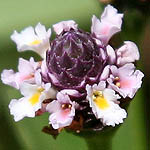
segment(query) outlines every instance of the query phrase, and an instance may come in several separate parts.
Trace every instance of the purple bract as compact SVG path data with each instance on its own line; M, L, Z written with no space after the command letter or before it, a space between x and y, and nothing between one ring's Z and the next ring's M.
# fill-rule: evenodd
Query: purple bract
M48 70L48 74L49 78L53 85L60 89L70 89L83 90L85 89L85 85L88 84L97 83L104 67L106 66L107 62L107 57L105 51L106 51L104 46L97 45L95 41L92 36L88 33L80 30L76 30L72 29L70 31L61 33L61 34L56 37L50 44L51 44L51 48L47 52L46 59ZM104 60L101 53L105 54L105 58Z

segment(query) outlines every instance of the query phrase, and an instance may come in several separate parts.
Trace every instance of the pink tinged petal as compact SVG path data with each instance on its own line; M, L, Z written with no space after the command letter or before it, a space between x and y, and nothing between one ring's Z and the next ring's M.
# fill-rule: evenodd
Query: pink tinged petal
M53 28L57 35L58 34L59 35L60 34L64 31L70 31L71 28L75 30L77 29L77 24L72 20L68 20L70 21L63 21L58 23L54 25L53 24Z
M31 82L33 82L34 78L34 74L35 70L38 66L38 63L34 62L34 60L31 56L30 61L28 61L22 58L19 58L18 71L20 71L16 73L12 70L5 70L3 71L1 76L2 80L4 83L14 87L18 89L19 89L20 84L24 81Z
M134 64L130 63L127 64L119 68L118 69L118 74L120 77L124 76L122 77L131 76L134 72L135 68Z
M50 116L49 119L50 122L48 123L52 124L53 128L56 129L70 125L72 121L74 116L75 116L75 105L76 104L72 103L72 107L70 108L63 108L62 106L63 104L56 100L53 101L49 104L47 105L46 110L52 114Z
M123 14L121 14L117 13L117 9L116 9L110 5L108 5L105 9L101 17L101 21L94 16L93 16L92 20L92 24L91 31L96 37L96 38L100 39L103 43L105 45L107 44L109 40L113 35L121 30L121 27Z
M108 56L108 63L112 65L113 64L116 62L116 54L113 48L109 45L106 47L106 49Z
M140 56L138 49L135 43L134 43L130 41L125 41L123 46L121 47L117 50L116 49L117 59L117 65L120 65L121 66L127 63L136 62L134 61L139 60Z
M50 115L49 120L50 122L49 123L53 125L51 126L55 129L57 129L68 126L72 123L73 117L69 117L67 114L64 118L63 114L62 116L62 112L56 112L58 113L54 113Z
M116 28L121 29L122 22L123 14L118 13L117 9L110 5L109 4L106 8L105 6L105 9L101 16L101 20L102 22L106 22L112 24L112 25L118 27Z
M10 70L5 70L7 69L3 70L3 72L1 74L1 79L3 83L11 86L15 88L19 89L19 85L17 81L16 83L16 75L12 69Z
M141 88L142 83L142 79L144 76L144 75L141 71L137 70L134 72L135 79L134 88L133 86L132 92L131 92L127 95L131 98L133 98L138 89Z
M31 56L30 61L28 61L22 58L19 58L19 62L18 67L19 72L15 73L14 74L14 82L16 82L17 86L18 89L20 85L23 81L32 82L34 81L34 74L35 70L38 66L38 63L34 62L34 60Z
M100 80L105 80L109 77L110 71L110 66L108 64L103 70L102 74L101 75Z
M108 24L106 23L104 23L100 22L99 18L98 20L96 16L93 16L92 18L92 22L91 31L93 35L94 33L94 36L100 40L102 40L100 41L104 44L107 44L108 38L107 39L109 32L110 28Z

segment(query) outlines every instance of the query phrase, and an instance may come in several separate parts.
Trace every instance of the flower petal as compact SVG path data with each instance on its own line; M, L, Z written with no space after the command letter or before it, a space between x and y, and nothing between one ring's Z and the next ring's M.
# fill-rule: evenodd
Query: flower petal
M20 32L22 33L18 33L16 30L11 36L11 38L17 45L18 52L19 51L32 50L36 52L42 57L44 58L46 54L45 54L47 49L48 50L50 46L49 42L50 34L51 36L51 32L50 28L46 33L46 30L44 26L39 23L38 23L35 28L35 29L32 27L31 26L26 28L22 31Z
M19 85L16 81L16 76L13 70L12 69L8 70L4 69L2 73L1 74L1 79L3 83L11 86L15 88L19 89Z
M35 112L32 107L29 103L26 98L22 97L24 98L22 98L18 100L15 99L11 100L10 104L9 105L11 115L15 116L14 117L15 122L16 121L20 121L21 120L25 117L35 117Z
M123 109L116 103L118 101L116 100L120 98L120 96L116 94L115 95L115 91L111 89L105 88L101 90L99 90L98 91L97 86L88 86L87 91L87 99L89 100L90 106L91 107L94 114L95 114L96 118L100 119L102 121L103 125L114 126L117 124L122 123L124 118L126 118L127 112ZM95 92L96 95L94 95ZM89 90L90 88L90 92ZM92 92L93 94L91 94Z
M135 60L139 60L140 55L137 47L136 44L130 41L125 41L123 46L121 47L117 50L116 49L117 59L117 65L121 66L127 63L131 63L137 61Z
M109 76L111 77L107 79L108 82L111 88L112 88L125 98L125 97L129 96L127 97L133 98L138 89L140 88L142 83L142 79L144 76L144 75L141 71L137 70L135 72L135 68L134 64L128 63L130 64L127 64L119 68L115 67L117 66L113 66L109 69L111 69L112 75ZM116 76L118 79L118 81L116 81ZM115 71L112 70L114 69ZM119 87L118 85L119 82Z
M58 23L54 25L53 24L53 28L57 35L61 34L63 31L70 31L71 28L75 30L77 29L77 24L72 20L68 20L70 21L63 21Z
M115 63L116 61L116 54L113 48L109 45L106 47L106 49L108 56L108 63L111 65Z
M110 5L108 5L105 9L101 17L101 21L94 16L93 16L92 20L92 24L91 29L92 34L94 34L96 38L100 39L103 43L105 45L107 44L109 40L113 35L121 30L121 26L122 22L123 14L121 14L117 13L117 9L116 9Z

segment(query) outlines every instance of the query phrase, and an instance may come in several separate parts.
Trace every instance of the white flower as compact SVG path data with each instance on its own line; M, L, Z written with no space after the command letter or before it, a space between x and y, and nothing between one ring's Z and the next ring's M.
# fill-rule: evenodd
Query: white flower
M68 126L71 124L73 119L75 115L75 109L77 106L77 104L76 103L71 101L69 95L78 96L79 94L79 92L75 90L65 89L67 90L63 90L57 93L57 100L52 101L52 102L47 105L46 110L51 113L50 117L49 118L49 123L53 125L51 126L55 129L57 129Z
M105 8L105 9L102 15L101 16L101 20L97 19L96 16L93 16L92 21L91 31L95 36L97 38L101 40L103 44L107 44L109 40L113 35L121 30L121 26L122 22L123 14L119 14L115 8L113 6L109 5Z
M21 83L25 81L29 83L35 83L35 81L34 76L36 71L39 66L40 66L38 62L35 62L33 58L31 57L29 61L22 58L19 58L18 70L19 71L15 73L11 68L10 70L4 69L1 75L1 79L3 83L11 86L15 88L19 89Z
M119 95L115 94L115 91L111 89L106 88L106 83L103 81L101 81L98 85L94 84L93 86L88 85L86 86L87 94L87 99L89 100L90 106L91 107L94 114L95 114L96 118L100 119L104 125L111 126L115 127L115 124L118 124L123 123L123 119L126 118L127 114L125 110L120 107L117 100L118 99L120 98Z
M20 32L22 33L18 33L16 30L11 36L11 38L17 45L18 52L19 51L32 50L38 53L41 57L45 58L46 52L46 50L48 50L50 46L49 41L49 39L51 35L51 30L50 28L47 32L45 26L40 24L41 23L38 23L35 28L35 29L31 26L26 28L22 31Z
M35 117L35 112L41 108L43 100L50 98L54 98L54 95L56 95L55 91L51 88L51 84L49 83L45 84L44 86L34 85L24 82L23 82L20 87L20 90L22 94L23 96L25 96L18 100L15 99L11 100L10 105L9 103L10 113L14 116L14 120L17 121L18 121L24 118L25 117Z

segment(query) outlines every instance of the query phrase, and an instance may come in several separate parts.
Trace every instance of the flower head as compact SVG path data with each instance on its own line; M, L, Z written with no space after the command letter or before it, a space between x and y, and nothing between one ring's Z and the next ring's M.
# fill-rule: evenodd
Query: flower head
M121 31L121 29L123 14L119 13L113 6L108 5L99 19L94 16L92 17L91 34L80 29L74 20L62 21L53 25L53 29L57 37L50 41L51 29L46 30L44 26L38 23L35 28L29 26L19 33L16 31L11 35L11 39L16 43L18 51L32 50L38 53L42 57L42 61L36 62L31 57L29 61L22 58L19 59L18 72L14 72L13 70L3 70L1 77L3 83L19 89L23 97L18 100L14 99L9 103L10 112L14 117L15 121L19 121L25 117L34 117L38 115L42 115L45 112L50 112L49 123L52 128L50 131L59 132L63 128L71 129L77 132L84 129L101 130L106 126L115 126L123 122L127 116L127 112L121 106L127 101L126 97L133 98L138 90L141 86L144 75L139 69L138 71L133 63L139 59L139 52L137 46L132 41L125 41L123 46L117 49L108 44L113 35Z

